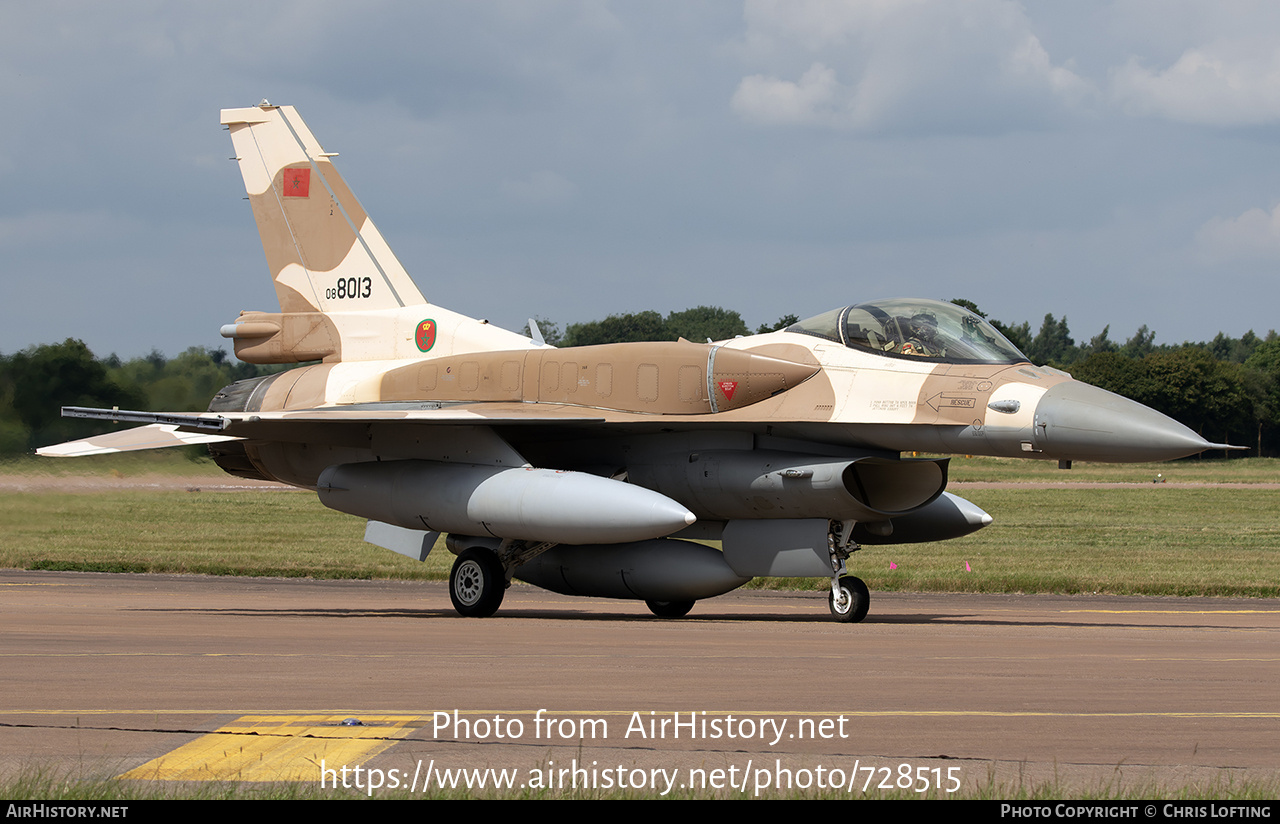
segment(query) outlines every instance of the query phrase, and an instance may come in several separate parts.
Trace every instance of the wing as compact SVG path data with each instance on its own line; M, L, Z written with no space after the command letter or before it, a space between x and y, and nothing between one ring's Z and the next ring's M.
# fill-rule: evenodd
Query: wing
M254 413L187 414L76 407L63 407L63 416L119 422L144 423L148 425L38 448L37 455L56 457L74 457L248 439L295 441L325 440L316 431L388 422L413 423L463 426L472 425L588 425L606 422L596 411L564 407L552 413L532 414L520 404L510 404L477 412L477 405L430 408L392 408L324 409Z

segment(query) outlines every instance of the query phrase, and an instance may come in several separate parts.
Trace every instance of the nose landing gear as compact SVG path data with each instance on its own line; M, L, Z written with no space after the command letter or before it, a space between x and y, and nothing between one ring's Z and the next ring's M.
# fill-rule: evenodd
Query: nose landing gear
M829 524L828 539L828 549L832 571L829 607L833 619L842 623L854 623L862 621L867 615L869 607L869 591L864 581L857 577L846 574L847 570L845 562L850 555L861 548L852 538L854 521L844 521L832 519Z

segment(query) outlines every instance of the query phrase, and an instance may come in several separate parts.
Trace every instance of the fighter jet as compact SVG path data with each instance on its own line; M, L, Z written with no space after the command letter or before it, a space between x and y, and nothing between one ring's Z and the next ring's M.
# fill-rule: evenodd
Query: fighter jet
M956 305L927 299L877 300L843 306L778 331L712 343L676 341L559 348L519 335L427 302L295 110L264 101L256 107L223 110L280 304L279 311L246 311L221 330L242 361L258 364L316 363L226 386L201 415L65 408L63 414L148 425L41 449L40 455L80 455L201 442L227 473L315 490L323 505L367 520L366 541L423 561L443 533L455 559L448 582L452 603L461 616L493 616L513 578L564 594L644 600L656 616L683 617L697 601L726 593L761 575L829 579L828 607L835 621L858 622L868 613L869 589L848 570L850 558L864 546L944 540L970 533L992 522L981 508L946 491L949 458L903 458L903 452L1122 462L1166 460L1220 447L1150 408L1034 364L984 319Z

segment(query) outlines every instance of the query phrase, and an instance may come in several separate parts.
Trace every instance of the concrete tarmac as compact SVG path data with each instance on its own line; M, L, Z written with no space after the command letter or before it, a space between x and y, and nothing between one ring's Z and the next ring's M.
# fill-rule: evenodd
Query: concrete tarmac
M356 767L418 786L439 769L514 769L520 782L619 782L661 791L656 771L680 771L676 792L748 796L840 777L845 793L893 785L919 790L990 787L999 795L1046 784L1065 796L1104 786L1147 786L1153 796L1215 781L1275 781L1280 760L1280 600L872 593L871 614L861 625L832 623L822 593L740 591L700 603L682 620L655 619L641 603L569 598L516 584L493 619L462 619L453 613L445 584L6 571L0 573L0 774L44 767L75 775L118 775L157 779L322 780L321 763L353 787ZM327 749L329 738L357 739L355 749ZM348 716L364 720L364 728L337 727Z

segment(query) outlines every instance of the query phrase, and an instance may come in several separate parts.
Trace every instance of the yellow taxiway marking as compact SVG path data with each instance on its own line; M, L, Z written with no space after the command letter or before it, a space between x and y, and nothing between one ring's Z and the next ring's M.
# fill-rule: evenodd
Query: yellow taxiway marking
M321 762L337 767L357 765L387 749L418 727L424 719L421 715L361 715L362 726L339 726L345 715L246 715L169 753L122 774L124 779L175 780L302 781L318 779Z

